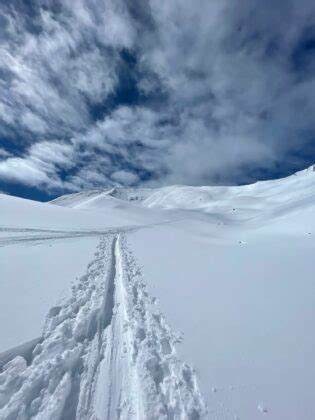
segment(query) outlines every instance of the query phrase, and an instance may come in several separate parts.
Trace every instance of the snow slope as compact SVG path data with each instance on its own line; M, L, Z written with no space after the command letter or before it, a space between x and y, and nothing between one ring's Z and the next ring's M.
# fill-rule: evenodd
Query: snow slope
M96 190L63 196L51 202L55 204L68 207L93 210L107 207L108 205L122 200L134 203L146 208L160 208L174 210L192 210L230 220L249 220L257 218L264 222L271 218L297 210L301 208L314 207L314 180L315 172L313 166L283 179L259 182L250 185L226 187L205 187L173 186L152 189L148 188L137 189L133 188L116 188L104 190Z
M315 367L313 357L315 346L314 328L315 310L314 258L315 218L315 172L310 168L287 178L237 187L195 187L175 186L156 189L118 189L90 191L64 196L46 204L0 195L0 322L1 334L0 361L0 418L7 419L207 419L242 419L306 420L315 418L314 397Z

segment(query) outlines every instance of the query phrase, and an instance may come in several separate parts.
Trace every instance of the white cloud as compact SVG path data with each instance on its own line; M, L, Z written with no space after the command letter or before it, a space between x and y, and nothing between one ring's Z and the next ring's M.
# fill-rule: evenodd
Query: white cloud
M121 170L113 173L111 175L112 180L124 186L132 185L136 184L139 180L138 176L137 175L133 173L128 171Z
M46 136L63 135L86 129L91 122L88 107L89 103L97 103L104 100L113 90L117 83L117 66L119 62L119 48L130 47L133 41L133 29L130 23L127 11L120 15L112 3L106 2L106 8L100 7L101 2L93 4L80 1L78 10L69 4L60 15L54 15L49 10L38 9L38 16L34 16L34 22L41 30L34 32L28 31L28 24L18 12L11 8L11 15L6 8L7 25L6 35L0 47L0 69L6 76L5 83L0 84L0 117L16 130L25 128L35 136L46 133Z
M45 133L47 129L47 125L43 119L39 116L31 112L27 111L22 115L21 120L22 125L26 127L29 131L40 134L44 134Z
M11 155L8 151L0 147L0 159L2 159L10 157Z
M7 106L7 105L0 102L0 120L5 123L8 124L13 124L14 122L14 112L12 112L12 110L10 106Z
M30 161L26 160L22 158L10 158L5 161L0 162L0 177L5 180L18 182L32 186L37 186L41 184L50 183L49 178L47 174L43 171L38 168L36 164Z
M69 169L73 164L73 150L71 146L57 142L49 142L45 141L31 146L27 154L23 157L10 157L0 162L0 178L9 181L17 182L25 185L38 187L42 186L50 189L63 188L66 186L59 178L58 173L58 168Z
M45 162L48 164L61 165L64 167L71 167L73 164L72 160L73 156L73 149L70 144L65 144L58 142L53 142L43 141L35 144L30 148L29 153L30 158L38 161Z

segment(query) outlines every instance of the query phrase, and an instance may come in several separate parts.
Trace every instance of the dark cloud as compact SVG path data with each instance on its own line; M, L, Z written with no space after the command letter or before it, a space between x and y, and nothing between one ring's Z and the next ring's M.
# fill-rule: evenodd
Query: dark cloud
M310 0L267 2L255 0L233 1L125 0L81 0L16 2L0 5L0 138L1 148L0 177L3 181L21 183L51 191L75 190L103 185L125 185L179 183L194 184L251 182L260 177L284 174L309 164L314 159L315 107L314 53L315 47L315 6Z

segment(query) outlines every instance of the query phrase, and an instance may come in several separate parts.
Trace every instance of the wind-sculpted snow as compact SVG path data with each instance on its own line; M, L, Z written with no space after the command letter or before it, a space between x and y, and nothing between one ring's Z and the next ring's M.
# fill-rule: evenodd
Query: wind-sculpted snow
M8 420L19 419L55 420L88 419L202 419L207 417L206 409L199 391L195 374L191 368L177 358L175 347L176 337L169 328L155 304L155 300L148 295L142 275L131 253L128 249L123 234L109 234L104 236L95 255L95 259L89 264L87 272L73 288L71 297L60 305L51 308L47 317L42 336L30 355L23 354L23 350L3 367L0 377L0 418Z

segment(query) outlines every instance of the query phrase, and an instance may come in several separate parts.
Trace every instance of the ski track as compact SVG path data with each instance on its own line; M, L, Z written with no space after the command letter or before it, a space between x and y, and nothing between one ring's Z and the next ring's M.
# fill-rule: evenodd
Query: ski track
M167 224L173 223L172 219L160 222L152 223L141 225L127 225L120 227L112 227L105 230L96 229L92 230L88 229L80 230L70 230L68 229L62 230L31 228L24 228L0 227L0 247L18 244L25 244L29 243L34 244L39 244L45 241L87 237L100 237L111 234L129 233L141 229L145 229ZM9 236L5 236L2 234L9 234Z
M0 229L0 234L3 232L7 233L11 233L11 236L0 236L0 247L11 245L28 243L41 243L45 241L76 238L88 237L95 236L100 237L106 234L117 234L121 232L129 232L138 228L137 226L126 226L120 229L115 228L107 229L106 231L98 230L73 230L65 231L37 229ZM22 233L22 235L13 235L16 233Z
M125 235L121 233L103 235L94 259L88 266L87 272L72 289L72 296L58 306L52 307L47 316L41 339L30 354L21 353L5 364L0 375L0 420L58 420L155 419L194 420L207 418L207 411L198 387L195 372L177 357L175 347L176 338L156 306L155 299L149 296L140 270L127 246Z

